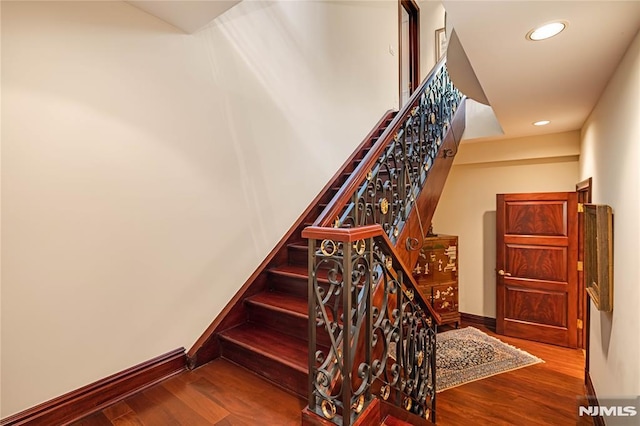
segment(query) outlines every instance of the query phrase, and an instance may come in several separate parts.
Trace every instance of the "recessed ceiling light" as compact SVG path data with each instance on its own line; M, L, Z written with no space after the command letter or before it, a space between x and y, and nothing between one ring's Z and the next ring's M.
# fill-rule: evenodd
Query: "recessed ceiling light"
M542 25L532 30L527 33L526 38L533 41L538 41L547 39L552 37L558 34L564 30L567 26L569 22L563 21L557 21Z
M535 122L534 121L533 125L538 126L544 126L550 123L550 121L548 120L543 120Z

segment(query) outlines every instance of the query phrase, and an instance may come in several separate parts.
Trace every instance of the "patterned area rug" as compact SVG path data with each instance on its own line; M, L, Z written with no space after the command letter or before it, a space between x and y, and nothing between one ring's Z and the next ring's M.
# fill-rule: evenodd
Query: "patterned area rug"
M441 391L505 372L540 363L544 361L522 350L507 344L472 327L467 327L437 334L436 369L437 393Z

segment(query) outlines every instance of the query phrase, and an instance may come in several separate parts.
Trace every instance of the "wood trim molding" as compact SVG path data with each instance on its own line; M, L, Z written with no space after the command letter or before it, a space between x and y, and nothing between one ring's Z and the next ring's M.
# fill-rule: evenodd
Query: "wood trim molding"
M578 342L578 347L585 349L586 356L585 359L585 370L589 372L590 358L589 352L590 318L590 299L585 290L586 286L584 271L578 271L578 319L583 320L583 328L579 331ZM578 203L584 204L592 202L592 195L593 179L590 177L576 184L576 188ZM578 261L584 261L584 243L585 239L584 228L584 213L578 213Z
M398 54L399 72L399 99L402 100L402 83L401 85L403 67L402 60L402 53L404 49L408 50L410 87L411 95L419 87L421 82L420 73L420 8L415 0L400 0L398 3L398 44L400 53ZM409 14L409 46L402 46L402 8Z
M494 318L486 317L473 314L460 312L461 322L470 325L475 325L484 326L488 328L493 331L497 330L496 329L496 319Z
M186 366L185 348L180 348L167 353L107 377L31 408L0 420L0 426L28 425L32 426L39 425L47 426L68 424L109 406L185 370Z
M585 370L585 378L586 398L589 404L590 405L594 406L599 404L597 397L589 372ZM604 420L602 416L593 416L592 419L595 426L605 426Z
M586 202L590 203L591 201L592 181L593 181L592 177L590 177L576 184L576 191L578 192L583 191L588 192L588 201Z

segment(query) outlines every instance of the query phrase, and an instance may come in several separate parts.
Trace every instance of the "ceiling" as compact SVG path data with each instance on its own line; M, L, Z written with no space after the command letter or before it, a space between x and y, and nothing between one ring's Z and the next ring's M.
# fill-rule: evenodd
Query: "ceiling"
M493 110L474 106L479 118L487 122L477 126L478 132L469 132L468 137L477 140L501 137L517 137L576 130L581 128L633 38L640 28L640 0L612 1L577 0L569 1L523 0L499 1L476 1L442 0L445 8L449 41L447 64L455 84L471 98L490 105ZM129 4L144 10L189 33L194 33L241 0L168 0L163 1L129 0ZM544 41L533 42L526 39L526 34L535 27L554 20L562 20L569 23L567 29L559 35ZM550 125L539 127L531 124L540 120L551 120Z
M193 33L207 25L218 16L242 0L214 0L209 1L197 0L124 0L129 4L157 17L187 33Z
M477 93L485 95L495 114L506 137L516 137L559 132L580 129L594 106L633 38L640 28L640 1L471 1L443 0L447 14L447 27L452 28L459 42L459 48L450 45L447 53L449 68L466 62L458 56L466 54L471 69L452 70L452 79L455 73L467 75L467 80L473 82L476 76L481 87ZM563 20L570 23L564 32L550 39L534 42L527 40L524 36L535 27L553 20ZM531 124L539 120L551 120L550 125L539 127Z

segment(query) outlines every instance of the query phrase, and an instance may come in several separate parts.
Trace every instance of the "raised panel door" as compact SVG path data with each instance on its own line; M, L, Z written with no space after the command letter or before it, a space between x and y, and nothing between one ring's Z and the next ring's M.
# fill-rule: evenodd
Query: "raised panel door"
M497 200L496 292L497 297L496 324L497 332L501 334L576 348L577 340L577 200L575 192L561 193L499 194Z

